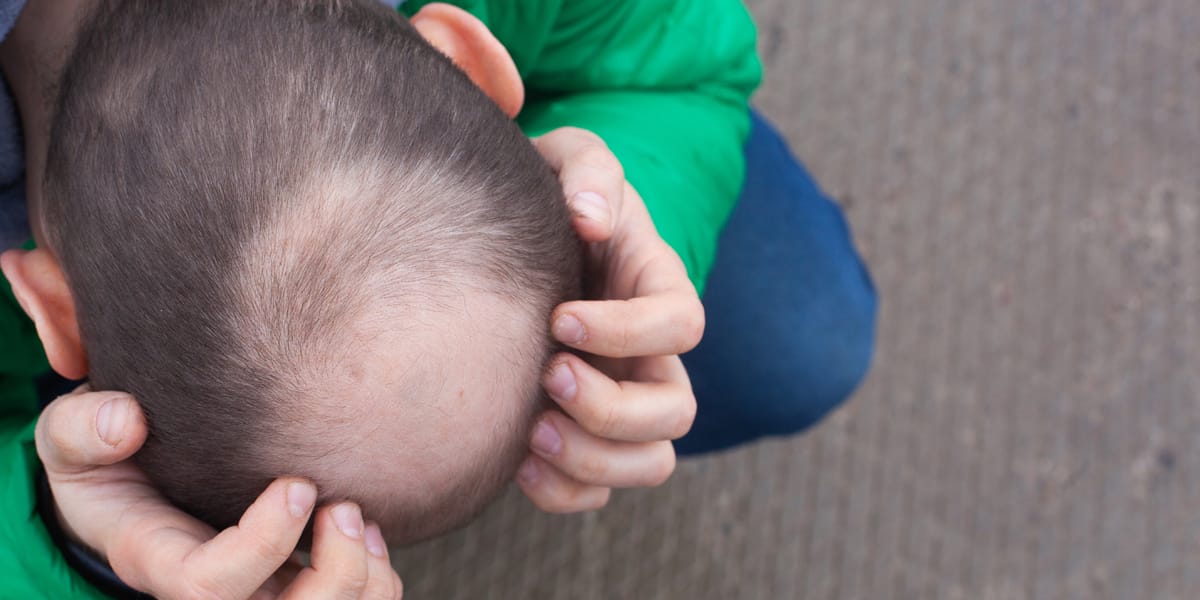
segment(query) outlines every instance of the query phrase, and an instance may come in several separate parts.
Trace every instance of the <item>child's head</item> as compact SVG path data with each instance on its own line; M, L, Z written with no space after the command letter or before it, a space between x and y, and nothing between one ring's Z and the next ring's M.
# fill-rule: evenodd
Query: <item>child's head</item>
M231 525L274 476L293 474L313 478L325 499L352 498L399 543L426 537L463 523L502 488L525 453L528 429L541 400L539 377L552 346L546 325L552 306L579 293L579 253L555 176L518 129L460 70L426 43L411 25L371 0L207 0L203 2L109 1L82 34L62 82L48 159L45 202L38 210L49 248L63 272L79 326L41 332L53 363L68 374L88 374L95 388L128 390L143 404L152 434L137 459L170 499L217 526ZM68 352L73 343L84 352L74 370Z

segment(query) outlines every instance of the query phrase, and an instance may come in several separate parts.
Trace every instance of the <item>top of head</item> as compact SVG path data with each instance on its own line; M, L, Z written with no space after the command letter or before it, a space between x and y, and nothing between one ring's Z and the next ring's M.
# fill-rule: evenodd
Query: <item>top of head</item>
M556 178L517 127L406 22L374 1L304 0L173 2L113 0L85 28L63 79L49 153L43 223L72 290L94 387L129 391L142 402L152 432L138 460L169 498L218 527L230 525L273 477L289 474L314 478L324 499L357 499L396 544L427 537L462 523L500 490L523 456L529 424L540 401L539 375L551 348L546 322L553 305L579 293L579 254Z

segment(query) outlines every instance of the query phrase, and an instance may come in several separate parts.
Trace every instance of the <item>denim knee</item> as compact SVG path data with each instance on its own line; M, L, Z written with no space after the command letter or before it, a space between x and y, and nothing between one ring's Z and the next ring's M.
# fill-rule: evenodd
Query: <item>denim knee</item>
M786 435L806 430L845 402L864 380L874 352L877 300L875 288L854 243L841 208L821 191L813 177L792 157L781 135L756 114L754 131L747 146L747 176L742 195L724 231L704 298L709 319L704 341L683 359L693 383L699 408L693 432L675 444L682 454L697 454L734 446L767 435Z
M828 311L825 317L830 320L830 329L837 331L830 339L814 340L795 346L796 354L770 363L768 369L760 372L760 385L755 387L768 397L758 399L761 410L745 415L757 422L747 424L769 435L786 435L800 432L813 426L848 400L865 379L874 354L877 307L878 300L875 288L864 267L837 290L823 290L829 296Z

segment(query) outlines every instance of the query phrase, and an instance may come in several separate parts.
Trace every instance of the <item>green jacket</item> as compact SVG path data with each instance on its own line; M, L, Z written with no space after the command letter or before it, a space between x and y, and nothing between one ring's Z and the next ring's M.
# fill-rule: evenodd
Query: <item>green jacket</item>
M532 136L569 124L594 131L606 141L625 167L627 178L642 195L661 234L682 256L692 280L700 289L713 261L717 237L736 199L744 173L742 146L749 129L748 99L761 77L754 24L739 0L451 0L483 20L510 51L526 83L528 101L517 121ZM70 569L50 539L36 513L33 478L38 465L32 434L38 413L33 377L48 368L35 332L11 295L7 282L0 282L0 507L0 598L97 598L104 597ZM410 1L401 8L410 15L429 0Z

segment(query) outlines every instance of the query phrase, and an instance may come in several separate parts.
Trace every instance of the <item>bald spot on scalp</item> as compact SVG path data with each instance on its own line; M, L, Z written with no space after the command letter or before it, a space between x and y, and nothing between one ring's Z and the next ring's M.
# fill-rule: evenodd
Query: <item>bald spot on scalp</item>
M203 2L100 0L65 70L48 152L43 223L73 293L94 387L127 391L142 403L151 433L135 460L169 500L219 529L233 524L273 477L312 473L324 496L363 500L367 517L387 522L393 544L415 541L459 525L497 494L523 455L535 409L546 401L538 385L542 365L553 350L546 321L554 304L580 296L580 252L556 177L519 129L448 60L422 40L406 22L369 0L207 0Z
M439 175L414 176L398 189L372 184L387 179L371 165L351 164L308 177L289 204L281 204L254 233L232 277L238 281L241 346L259 364L276 365L269 404L280 440L265 457L268 471L301 475L316 480L324 500L353 498L396 539L421 538L460 524L482 508L478 499L493 497L527 452L528 426L541 403L528 401L540 395L538 380L527 375L538 371L548 355L545 315L522 303L487 277L486 248L476 241L488 236L461 226L463 219L440 208L455 203L449 195L466 193ZM395 211L396 198L403 198L409 209ZM462 503L456 510L446 510L445 503Z

